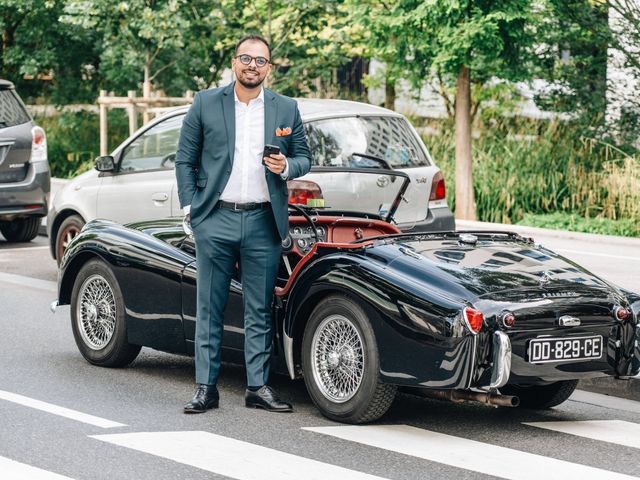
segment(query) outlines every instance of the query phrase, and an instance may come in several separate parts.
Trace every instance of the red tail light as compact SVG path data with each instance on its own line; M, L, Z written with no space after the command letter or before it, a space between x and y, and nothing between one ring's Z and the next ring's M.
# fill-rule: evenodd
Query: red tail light
M287 183L289 193L288 198L288 204L299 204L311 207L324 207L324 201L321 189L315 182L303 180L292 180Z
M46 162L48 158L47 155L47 145L45 132L42 128L38 126L34 126L31 130L32 136L32 145L30 163L41 162Z
M446 198L446 190L444 177L441 171L438 171L434 176L432 181L431 190L430 194L429 201L442 200Z
M481 329L484 321L484 317L482 312L473 308L465 307L463 311L463 316L469 328L472 333L477 334Z
M629 320L631 317L631 313L627 308L621 307L620 306L615 309L614 314L616 319L623 322Z

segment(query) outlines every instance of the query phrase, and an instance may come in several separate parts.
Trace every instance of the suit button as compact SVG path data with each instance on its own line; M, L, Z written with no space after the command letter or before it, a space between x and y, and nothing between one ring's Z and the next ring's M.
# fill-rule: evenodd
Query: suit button
M232 172L229 170L227 170L226 173L229 174Z

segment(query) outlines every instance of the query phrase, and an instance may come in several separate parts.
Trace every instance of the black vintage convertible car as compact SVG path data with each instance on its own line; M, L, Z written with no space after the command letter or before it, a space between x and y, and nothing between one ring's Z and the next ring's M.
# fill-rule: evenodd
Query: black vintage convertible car
M388 410L399 387L425 395L454 401L475 400L501 406L552 407L568 399L579 379L602 376L629 377L640 371L640 296L620 289L527 238L508 232L454 232L403 234L390 222L410 182L404 173L374 168L353 170L354 182L360 175L378 175L379 184L394 184L396 192L373 213L322 210L321 192L315 183L295 181L290 183L290 234L283 244L283 257L273 304L275 328L273 362L275 370L295 378L303 375L310 396L323 415L341 422L360 423L375 420ZM88 223L68 247L60 267L58 304L71 304L71 323L78 349L90 363L108 367L125 366L135 359L142 346L175 353L193 354L196 307L196 263L194 242L179 218L125 225L99 220ZM225 315L224 358L242 362L243 334L242 288L237 276L233 281Z

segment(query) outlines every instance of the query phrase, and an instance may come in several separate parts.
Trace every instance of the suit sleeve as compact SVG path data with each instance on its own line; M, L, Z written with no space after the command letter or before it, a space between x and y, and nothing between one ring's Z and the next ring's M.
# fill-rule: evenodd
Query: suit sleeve
M184 119L180 134L176 155L175 168L180 206L184 207L191 204L196 190L197 171L199 167L203 141L203 132L201 120L201 104L200 95L196 93L193 103Z
M304 128L299 110L296 103L295 108L294 124L292 131L291 146L289 151L290 155L287 159L288 163L288 174L287 179L293 179L304 175L309 172L311 165L311 156Z

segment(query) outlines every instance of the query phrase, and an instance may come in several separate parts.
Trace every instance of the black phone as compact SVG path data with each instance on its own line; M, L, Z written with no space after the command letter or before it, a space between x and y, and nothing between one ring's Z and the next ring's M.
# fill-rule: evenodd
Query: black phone
M263 156L262 163L265 166L264 157L268 157L273 154L279 154L281 149L277 146L272 145L268 144L265 144L263 152Z

